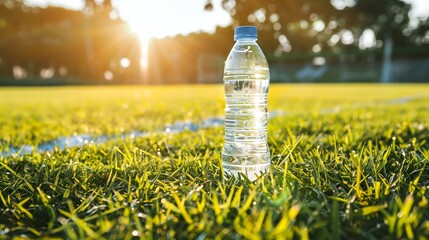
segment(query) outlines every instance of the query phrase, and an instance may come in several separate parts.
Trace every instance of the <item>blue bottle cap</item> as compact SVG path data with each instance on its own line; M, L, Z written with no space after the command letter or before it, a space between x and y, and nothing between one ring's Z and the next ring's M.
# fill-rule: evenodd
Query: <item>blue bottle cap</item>
M234 40L238 40L246 38L255 39L257 39L258 35L257 34L257 28L254 26L239 26L235 28L234 39Z

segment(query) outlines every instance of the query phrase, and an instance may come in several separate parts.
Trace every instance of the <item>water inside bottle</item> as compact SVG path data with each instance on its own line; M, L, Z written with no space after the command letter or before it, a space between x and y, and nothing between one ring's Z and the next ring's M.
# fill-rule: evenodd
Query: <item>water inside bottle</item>
M226 101L225 132L225 140L222 157L224 171L236 176L241 172L245 174L249 179L253 180L262 172L268 172L270 161L270 155L267 143L267 97L269 85L269 80L267 75L261 75L255 78L255 75L249 76L238 76L225 75L224 83L225 87Z

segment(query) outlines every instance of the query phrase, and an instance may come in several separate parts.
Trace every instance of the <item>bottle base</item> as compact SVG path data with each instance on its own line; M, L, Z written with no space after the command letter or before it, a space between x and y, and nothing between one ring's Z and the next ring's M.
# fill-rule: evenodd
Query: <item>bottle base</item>
M237 177L238 177L240 172L249 178L249 180L253 181L263 174L269 172L270 164L270 163L257 164L251 165L239 165L224 163L222 163L223 169L224 169L224 173L230 175Z

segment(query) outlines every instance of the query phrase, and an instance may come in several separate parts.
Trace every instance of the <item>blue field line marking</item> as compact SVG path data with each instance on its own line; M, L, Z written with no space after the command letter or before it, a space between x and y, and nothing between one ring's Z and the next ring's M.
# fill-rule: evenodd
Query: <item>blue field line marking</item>
M125 134L109 136L105 135L94 137L88 134L75 135L70 137L62 137L42 144L36 147L34 146L26 145L19 147L10 149L1 153L0 152L0 157L3 156L7 157L15 155L21 156L26 154L54 151L56 147L60 150L65 150L66 148L79 147L89 144L102 144L111 140L119 140L123 139L145 137L151 134L161 133L170 134L177 134L186 131L199 131L197 130L216 127L224 125L224 117L212 117L214 118L209 118L198 123L180 121L167 125L161 130L149 132L150 131L133 131ZM287 113L280 111L274 111L269 113L269 118L284 115Z
M56 148L60 150L65 150L66 148L79 147L89 144L102 144L108 141L144 137L148 136L151 134L161 133L170 134L176 134L185 131L197 131L200 129L210 128L224 125L224 119L219 117L214 118L210 118L198 123L179 121L168 125L157 131L132 131L126 134L109 136L103 135L95 137L87 134L76 135L68 137L61 137L51 141L36 146L24 145L20 147L13 147L6 151L0 152L0 157L7 157L15 155L21 156L26 154L54 151Z
M183 121L179 121L172 124L166 125L163 129L156 131L133 131L120 135L115 135L111 136L103 135L95 137L88 134L84 134L67 137L62 137L42 144L36 147L37 146L24 145L20 147L13 147L0 153L0 157L8 157L16 155L21 156L27 154L54 151L56 147L60 150L65 150L66 148L79 147L89 144L102 144L108 141L132 138L146 137L152 134L160 133L169 134L177 134L186 131L199 131L197 130L216 127L224 125L224 117L212 117L197 123ZM338 113L347 109L356 109L374 106L374 103L369 103L367 104L356 104L351 107L343 108L336 106L332 108L321 109L319 113L323 115L325 114ZM380 104L391 105L403 104L422 98L429 97L429 95L423 96L410 96L393 99L378 103ZM270 119L280 116L285 116L289 114L287 112L278 110L269 112L268 117Z

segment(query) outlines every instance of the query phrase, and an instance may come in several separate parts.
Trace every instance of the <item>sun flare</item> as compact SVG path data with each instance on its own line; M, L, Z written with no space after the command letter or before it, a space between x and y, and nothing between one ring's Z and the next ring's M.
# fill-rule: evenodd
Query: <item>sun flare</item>
M159 36L159 32L160 30L157 24L154 24L153 13L147 9L151 9L151 6L145 5L146 6L133 7L132 8L132 4L125 9L123 13L125 18L129 25L131 30L136 34L140 41L140 55L141 53L140 63L142 74L145 80L147 76L149 60L149 52L148 54L149 47L149 43L152 38Z
M129 21L130 27L133 32L137 35L140 41L141 50L141 55L140 64L142 68L143 71L146 71L148 66L148 51L149 43L153 35L149 34L151 33L150 29L147 28L147 25L143 24L142 24L138 21Z

